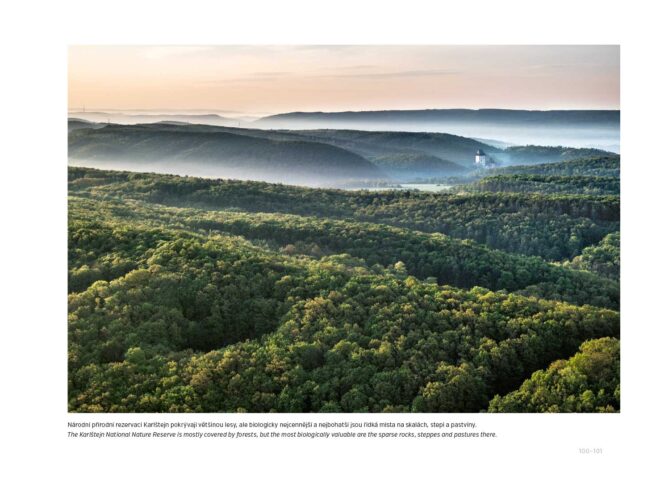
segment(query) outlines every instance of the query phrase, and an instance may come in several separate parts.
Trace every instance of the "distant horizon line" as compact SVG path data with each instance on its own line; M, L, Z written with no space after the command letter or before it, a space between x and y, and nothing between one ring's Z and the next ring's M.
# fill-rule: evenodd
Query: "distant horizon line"
M621 108L552 108L548 109L530 108L511 108L489 107L471 108L463 107L439 108L384 109L350 110L293 110L277 112L256 112L214 109L193 108L189 109L181 108L130 108L124 109L118 108L88 107L69 107L67 113L97 113L120 112L193 112L200 113L205 112L231 114L250 115L255 116L264 115L268 116L297 113L309 113L313 114L326 113L353 113L376 112L409 112L432 111L513 111L536 112L552 112L591 111L596 112L600 111L613 112L620 112Z

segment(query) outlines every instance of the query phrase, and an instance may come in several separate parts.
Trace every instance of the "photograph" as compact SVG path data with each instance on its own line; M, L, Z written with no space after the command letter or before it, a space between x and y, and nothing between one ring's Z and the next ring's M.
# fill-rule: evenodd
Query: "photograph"
M0 478L134 479L259 478L296 480L476 478L530 480L654 478L658 423L656 382L658 232L657 112L660 108L657 16L651 7L606 0L560 0L543 6L519 0L446 2L260 0L165 2L71 0L59 5L40 1L7 4L2 44L3 166L3 375L2 418L5 460L0 467Z
M621 221L620 46L615 44L456 45L452 44L309 44L282 45L70 44L67 48L67 198L67 413L485 413L611 413L621 417L620 344L620 225Z

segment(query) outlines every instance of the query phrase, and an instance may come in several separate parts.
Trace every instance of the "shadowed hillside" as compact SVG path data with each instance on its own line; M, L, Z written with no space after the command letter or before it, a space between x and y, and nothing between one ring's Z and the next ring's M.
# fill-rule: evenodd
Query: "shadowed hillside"
M128 126L110 124L98 129L79 129L69 133L69 157L72 163L80 165L119 168L137 171L148 171L189 175L250 179L311 185L335 185L357 180L381 179L387 177L382 171L359 155L331 145L305 141L280 141L182 125L157 124Z
M254 124L261 128L274 128L315 129L324 128L339 129L442 132L475 138L488 138L511 144L564 145L574 147L595 147L615 152L619 151L620 112L616 110L566 110L544 111L488 109L471 110L467 109L430 109L426 110L395 110L339 112L294 112L265 117Z

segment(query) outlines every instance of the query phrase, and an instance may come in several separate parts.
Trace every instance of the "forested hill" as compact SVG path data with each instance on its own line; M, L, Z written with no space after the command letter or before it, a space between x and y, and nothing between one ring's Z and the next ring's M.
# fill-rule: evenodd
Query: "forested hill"
M103 127L105 125L101 124L92 122L82 119L74 118L68 118L68 132L80 129L99 128Z
M474 171L474 155L477 150L482 150L500 165L559 162L596 155L603 156L606 152L594 149L529 146L501 149L467 137L441 133L344 130L267 130L167 122L137 125L124 125L93 123L72 118L69 122L69 154L72 164L97 167L199 176L260 180L312 186L341 186L388 181L401 182L432 178L462 176Z
M473 174L480 176L520 174L531 175L575 176L614 177L620 177L620 156L616 155L599 155L558 162L542 163L531 165L522 165L480 170Z
M400 191L369 192L365 191L322 190L263 183L176 177L172 176L70 169L71 188L81 185L95 185L99 193L118 194L132 198L176 206L222 209L235 209L250 212L287 213L382 223L432 233L437 232L463 239L470 239L497 249L527 255L537 255L549 260L566 260L580 254L585 247L596 243L608 233L619 231L619 196L509 193L435 194Z
M456 189L475 192L515 192L538 193L555 193L601 195L620 195L620 157L616 155L590 157L551 163L484 169L474 172L460 180L465 181L476 178L482 179L463 184Z
M310 141L333 145L353 152L370 160L398 156L405 154L433 157L438 164L436 168L441 174L446 170L446 174L454 174L463 169L461 167L473 167L475 152L479 149L493 156L500 154L501 150L490 145L470 138L443 133L380 131L341 130L332 129L312 130L268 130L260 129L200 126L194 126L196 131L221 131L274 140L301 141ZM410 168L403 162L401 168Z
M620 195L620 184L619 179L615 177L532 175L528 174L515 174L513 175L499 175L487 176L479 181L464 187L467 191L492 192L531 192L554 193L566 193L596 195Z
M75 164L142 171L151 171L203 176L253 179L311 185L335 185L357 180L361 181L383 179L387 176L374 165L355 153L327 144L302 140L294 141L282 141L243 135L201 127L185 125L155 124L130 126L110 124L99 128L79 128L69 132L69 157Z
M602 338L588 341L581 345L579 353L567 360L559 360L552 363L548 369L535 372L520 388L502 397L498 395L490 402L489 412L532 412L536 413L547 412L619 412L620 398L620 341L615 338Z
M608 151L592 148L580 148L557 146L541 146L535 145L513 146L502 149L481 141L463 136L436 132L378 131L334 129L298 130L270 130L219 128L223 130L264 138L295 140L305 139L316 142L331 144L356 153L379 165L390 165L413 171L417 164L407 159L415 156L426 157L426 165L421 165L419 176L423 176L424 168L431 166L428 157L434 157L437 162L435 174L442 176L466 172L458 166L470 169L474 169L474 157L477 150L481 150L501 165L515 164L519 165L549 162L561 162L594 157L613 156Z
M618 230L618 197L609 196L526 194L423 194L411 192L351 192L246 182L69 168L68 307L68 411L85 412L457 412L504 411L618 411L618 284L615 276L602 277L602 254L583 248ZM487 246L501 241L511 251L533 248L566 259L562 265ZM597 246L611 253L616 240L609 239ZM572 251L584 258L572 264ZM459 234L480 239L462 241Z
M460 166L469 168L474 167L475 152L479 149L494 157L502 157L502 150L482 142L465 137L443 133L344 130L328 130L306 130L290 131L290 133L316 141L328 143L342 147L360 154L369 159L381 159L381 163L387 159L392 158L388 163L394 165L397 157L402 159L401 167L405 167L404 154L431 156ZM447 173L451 174L452 170L456 173L457 167L447 169Z
M453 164L470 169L474 168L474 160L475 152L480 149L495 160L501 165L518 164L531 164L549 162L563 162L594 157L614 156L610 153L600 149L534 145L514 146L503 149L468 137L446 133L426 132L347 130L343 129L281 130L237 129L219 127L222 131L235 132L262 138L297 140L305 139L311 141L331 144L356 153L379 165L393 165L413 171L414 164L409 165L406 156L429 156L437 158L436 175L440 176L461 173ZM419 171L424 171L424 165Z
M112 123L127 125L142 124L151 124L159 122L165 122L185 124L226 125L235 125L238 123L236 120L212 113L160 113L146 112L94 111L78 112L80 111L71 113L72 116L89 122Z
M276 142L308 143L336 146L341 152L348 151L365 158L375 165L381 167L384 172L393 175L394 179L459 175L474 167L474 156L476 151L480 149L494 156L502 152L498 148L464 137L439 133L393 132L373 132L341 130L314 130L306 131L249 129L206 125L164 123L144 125L144 127L161 132L186 132L190 134L209 135L222 133ZM69 120L69 131L81 128L99 128L105 125L73 119ZM218 141L227 137L217 136Z
M528 145L524 146L513 146L505 149L505 155L508 163L515 164L524 164L561 162L594 157L602 157L613 154L603 150L591 148L574 148L558 146L547 146Z
M355 111L351 112L295 112L275 115L263 118L252 124L260 128L287 129L342 129L383 131L442 132L473 138L486 138L512 145L560 145L584 148L598 148L615 152L619 151L620 112L616 110L535 111L487 109L479 110L450 109L442 110Z
M333 122L346 121L379 122L387 123L392 122L495 122L505 124L522 124L535 123L554 126L570 123L620 125L620 112L616 110L566 110L544 111L493 109L429 109L427 110L401 110L367 111L323 112L296 112L274 115L262 118L259 122L271 124L275 122L300 121L318 121Z
M69 295L69 411L92 412L475 412L487 408L489 399L517 388L530 374L557 359L572 356L583 340L618 335L619 321L616 312L586 306L581 307L477 289L467 291L421 282L395 270L378 273L365 268L360 261L346 256L319 259L293 258L255 247L234 237L206 236L170 228L142 227L137 219L126 223L104 222L99 219L77 220L75 209L70 227L73 247L85 254L103 245L125 242L127 252L143 252L147 264L109 282L98 281L83 292Z
M238 235L287 254L317 257L346 253L363 260L369 266L388 266L403 262L407 272L421 280L467 288L478 286L565 301L576 304L588 304L617 309L618 305L618 283L589 273L549 264L537 258L510 254L490 249L472 242L460 241L441 234L429 234L373 223L334 220L278 214L248 213L164 207L147 202L134 202L117 192L111 197L102 191L82 190L90 195L87 201L72 199L70 205L72 209L91 212L96 210L105 220L124 221L139 218L142 223L160 227L175 227L188 231ZM116 256L110 261L97 259L92 268L86 263L73 262L69 282L70 291L82 291L97 279L111 280L123 271L124 260L133 268L144 266L143 260L137 258L119 260Z
M591 271L607 278L618 279L620 275L620 233L616 232L607 235L596 245L587 246L579 256L573 258L570 262L564 264L575 269Z

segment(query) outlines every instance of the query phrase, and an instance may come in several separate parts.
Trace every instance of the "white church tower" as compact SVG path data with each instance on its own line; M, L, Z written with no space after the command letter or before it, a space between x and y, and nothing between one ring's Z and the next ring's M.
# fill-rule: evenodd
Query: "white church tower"
M484 152L480 149L478 149L475 156L475 164L478 166L482 167L486 167L488 164L488 158Z

